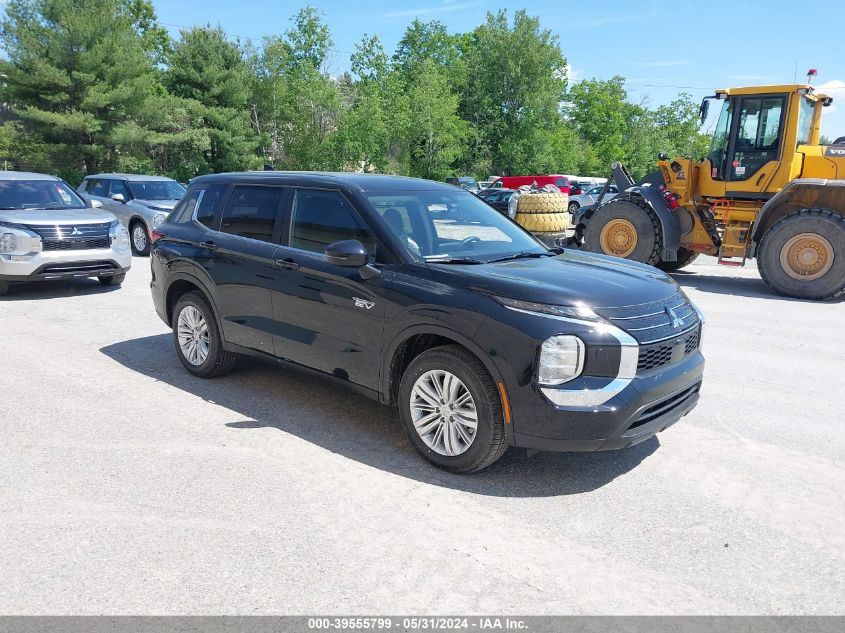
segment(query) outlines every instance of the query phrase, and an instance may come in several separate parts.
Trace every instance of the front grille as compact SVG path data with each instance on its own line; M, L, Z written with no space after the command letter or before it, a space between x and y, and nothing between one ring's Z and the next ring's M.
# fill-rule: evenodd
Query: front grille
M672 339L681 334L697 329L699 321L696 311L683 293L679 292L668 299L633 306L606 308L595 308L596 312L608 319L615 325L632 335L641 346Z
M110 239L106 237L97 239L77 239L55 240L44 240L42 243L43 250L75 250L98 249L106 249L110 247Z
M660 401L643 410L633 423L630 425L629 430L645 425L670 412L675 408L681 406L691 397L699 391L701 383L697 383L691 387L681 392Z
M110 245L109 231L111 223L98 223L96 224L52 225L28 225L27 228L41 236L43 244L43 251L65 250L108 249Z
M700 327L673 338L654 344L639 346L638 373L666 366L680 361L698 348L700 336Z
M89 262L63 263L50 264L39 269L38 274L45 277L72 276L93 276L103 273L112 273L119 271L119 267L113 262L107 261L93 261Z

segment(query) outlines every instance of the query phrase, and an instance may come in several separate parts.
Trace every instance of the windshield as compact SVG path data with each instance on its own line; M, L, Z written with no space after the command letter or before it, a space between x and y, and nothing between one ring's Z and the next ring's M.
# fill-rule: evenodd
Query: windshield
M400 193L369 193L367 198L392 232L401 239L412 253L432 263L445 260L463 258L485 262L520 253L547 253L546 249L533 237L503 215L470 193L459 191L408 191Z
M0 208L7 210L25 210L62 209L85 208L86 204L68 185L61 181L55 180L8 180L0 182Z
M187 191L182 185L175 181L167 180L161 181L136 181L127 183L130 192L134 198L142 200L180 200Z

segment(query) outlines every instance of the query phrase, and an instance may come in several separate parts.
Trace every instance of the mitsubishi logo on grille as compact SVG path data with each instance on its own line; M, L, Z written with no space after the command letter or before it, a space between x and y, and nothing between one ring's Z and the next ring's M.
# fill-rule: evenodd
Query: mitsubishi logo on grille
M83 232L79 230L76 226L74 226L69 234L69 235L74 236L83 235Z
M683 319L678 316L672 307L666 306L664 309L670 320L671 324L674 329L678 329L684 325Z

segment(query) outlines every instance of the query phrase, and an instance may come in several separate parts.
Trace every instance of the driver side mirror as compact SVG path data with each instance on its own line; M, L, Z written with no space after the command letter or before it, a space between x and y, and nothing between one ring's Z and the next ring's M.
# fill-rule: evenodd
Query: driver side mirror
M360 241L356 240L342 240L331 244L327 246L324 252L326 256L332 264L343 267L358 268L368 265L369 256L366 249Z
M116 202L125 203L126 201L124 195L120 193L117 193L113 195L112 194L111 199Z
M102 202L98 200L94 199L87 200L89 208L102 208L103 206Z
M701 102L700 109L700 123L702 126L705 122L709 111L709 99L705 99Z

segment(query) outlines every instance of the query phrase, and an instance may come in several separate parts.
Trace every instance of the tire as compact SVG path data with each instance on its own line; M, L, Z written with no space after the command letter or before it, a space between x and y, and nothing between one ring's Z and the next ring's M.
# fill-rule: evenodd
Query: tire
M679 246L677 255L678 259L672 262L667 262L662 260L657 263L657 267L668 272L679 270L684 267L690 264L701 254Z
M822 300L835 298L845 294L845 216L825 209L804 209L789 214L772 225L764 234L757 253L758 268L762 278L769 287L777 293L785 296L813 300ZM803 252L809 252L810 260L802 263L796 257ZM793 269L790 262L795 262Z
M187 370L195 375L206 378L210 378L222 375L231 371L237 359L237 355L224 349L222 340L213 311L204 295L197 291L191 291L180 297L174 309L172 320L173 341L180 360ZM184 312L190 309L196 310L201 316L205 326L207 345L205 358L199 362L193 361L186 356L186 352L180 343L180 318Z
M614 199L595 210L586 227L584 247L587 251L622 257L651 265L659 263L662 246L662 236L658 219L648 207L630 198ZM631 237L630 241L621 243L611 240L615 227L620 227L618 235ZM602 236L604 231L606 241L620 244L617 250L610 249L604 250L602 246Z
M3 296L7 294L9 290L10 286L9 282L2 280L0 280L0 296Z
M131 222L129 231L132 250L133 254L140 256L145 256L149 254L151 245L149 232L143 222L137 219Z
M580 207L579 203L576 201L571 201L568 206L568 211L572 214L574 214Z
M431 463L450 472L464 474L478 471L487 467L500 458L507 449L501 400L494 381L480 361L460 346L450 345L427 350L414 359L403 374L399 390L400 417L407 436L418 452ZM414 392L417 384L425 385L432 372L447 372L460 381L459 393L469 392L478 424L469 444L463 441L458 430L451 437L455 438L452 445L464 451L452 455L444 454L445 442L440 450L436 441L436 434L449 427L444 417L436 418L430 423L435 425L434 430L424 439L415 426L414 419L427 416L418 408L412 411L412 403L417 403L418 407L433 407L418 397L419 391Z
M517 201L517 214L521 213L528 214L544 214L566 212L569 206L569 198L567 194L542 192L543 193L521 193Z
M532 214L516 213L515 221L528 231L537 233L548 232L558 232L565 231L569 224L569 215L564 213Z
M105 286L117 286L121 285L124 281L127 273L122 273L117 275L107 276L102 276L98 277L98 281Z

